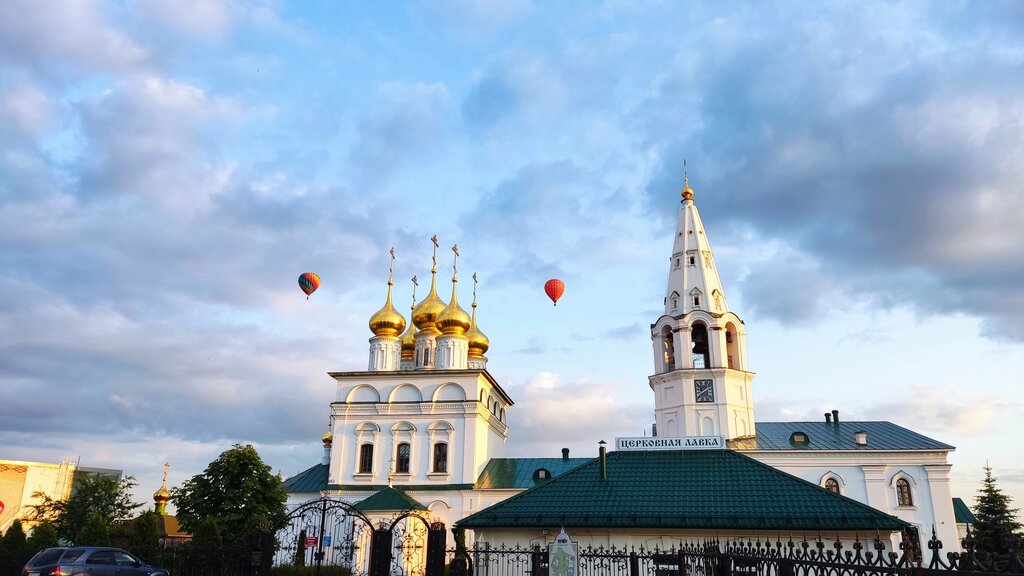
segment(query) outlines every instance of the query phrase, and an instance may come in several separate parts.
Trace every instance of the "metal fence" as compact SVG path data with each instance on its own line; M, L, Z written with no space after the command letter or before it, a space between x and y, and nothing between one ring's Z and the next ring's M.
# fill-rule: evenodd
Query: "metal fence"
M476 576L548 576L556 573L577 576L905 576L975 576L1024 574L1019 540L1012 552L1002 556L980 555L971 536L964 540L965 552L942 554L942 543L933 536L927 546L933 553L929 562L921 563L916 549L901 544L899 550L890 550L881 539L857 540L851 545L838 541L817 540L800 542L762 541L725 542L716 540L692 542L667 550L636 548L580 548L578 559L578 571L565 572L552 570L547 550L541 547L523 548L490 547L485 544L464 551L448 550L449 575L472 574Z

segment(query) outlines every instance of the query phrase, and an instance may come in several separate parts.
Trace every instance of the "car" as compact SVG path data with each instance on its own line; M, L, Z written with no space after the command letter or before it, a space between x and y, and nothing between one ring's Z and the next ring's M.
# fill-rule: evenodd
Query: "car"
M84 547L60 547L44 549L31 558L22 571L21 576L168 576L168 571L145 563L131 553L119 548L107 547Z

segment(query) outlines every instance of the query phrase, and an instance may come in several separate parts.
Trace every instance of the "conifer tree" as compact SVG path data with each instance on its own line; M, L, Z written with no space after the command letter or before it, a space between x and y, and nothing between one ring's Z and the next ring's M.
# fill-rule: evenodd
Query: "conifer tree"
M0 574L18 574L28 559L26 537L20 520L15 520L0 540Z
M982 554L986 553L1003 554L1011 550L1015 539L1020 537L1021 524L1016 519L1019 509L1011 507L1011 499L997 485L990 466L986 465L983 484L975 498L974 514L976 518L973 528L974 537L977 543L977 551Z

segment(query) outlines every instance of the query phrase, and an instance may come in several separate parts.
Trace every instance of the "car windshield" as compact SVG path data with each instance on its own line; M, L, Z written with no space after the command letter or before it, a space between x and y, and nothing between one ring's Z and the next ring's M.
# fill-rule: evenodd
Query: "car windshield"
M38 566L56 564L58 560L65 551L63 548L51 548L50 549L46 549L40 552L30 560L29 565L34 566Z
M85 549L69 549L66 553L61 560L61 564L67 564L75 562L79 558L80 558L85 551Z

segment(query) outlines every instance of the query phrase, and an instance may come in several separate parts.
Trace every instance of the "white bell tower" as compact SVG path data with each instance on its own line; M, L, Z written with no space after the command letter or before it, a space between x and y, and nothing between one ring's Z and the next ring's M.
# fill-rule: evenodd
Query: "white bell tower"
M729 439L754 436L755 430L751 385L755 375L747 369L744 322L729 309L708 241L687 180L683 189L670 265L663 315L651 327L655 374L648 379L655 396L655 415L658 434L662 436L723 436Z

